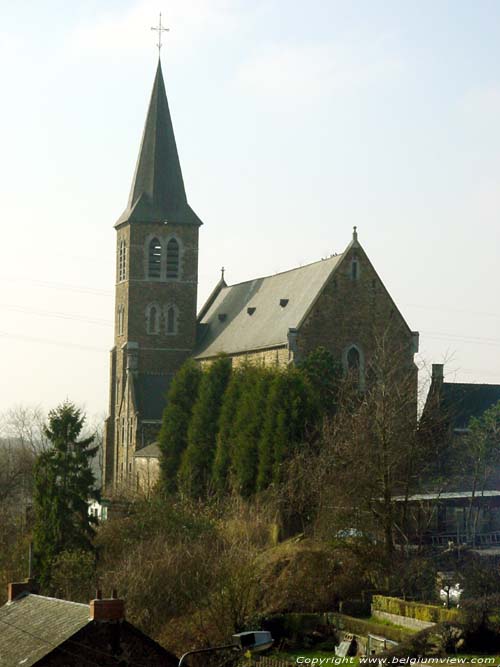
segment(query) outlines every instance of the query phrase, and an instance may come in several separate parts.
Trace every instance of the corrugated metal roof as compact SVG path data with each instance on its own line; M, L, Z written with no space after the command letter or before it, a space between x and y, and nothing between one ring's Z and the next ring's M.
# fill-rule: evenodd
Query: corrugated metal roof
M0 607L0 665L10 666L19 665L30 667L89 623L89 605L30 594L19 598L12 602Z
M222 288L219 294L202 319L200 324L206 329L195 353L196 358L212 357L220 353L228 354L275 347L288 344L288 330L298 327L342 258L341 254L327 259L281 273Z

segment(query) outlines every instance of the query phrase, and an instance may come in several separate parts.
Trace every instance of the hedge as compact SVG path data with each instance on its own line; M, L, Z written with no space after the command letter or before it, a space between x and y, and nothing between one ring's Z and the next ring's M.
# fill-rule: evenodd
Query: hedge
M361 636L366 636L370 634L378 635L399 643L402 642L415 633L415 631L407 628L401 628L387 624L380 624L375 622L352 617L336 613L331 614L332 621L337 628Z
M380 611L422 621L434 623L449 622L455 622L460 620L460 612L455 609L447 609L445 607L406 601L401 599L378 595L374 595L372 601L372 612Z

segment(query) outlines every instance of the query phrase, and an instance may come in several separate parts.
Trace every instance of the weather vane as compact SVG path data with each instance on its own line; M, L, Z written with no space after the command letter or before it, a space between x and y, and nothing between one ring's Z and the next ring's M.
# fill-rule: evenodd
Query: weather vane
M170 30L169 29L162 26L162 15L160 12L159 17L159 22L158 27L151 27L151 30L159 32L158 33L158 41L157 46L160 56L160 53L162 45L162 32L166 32Z

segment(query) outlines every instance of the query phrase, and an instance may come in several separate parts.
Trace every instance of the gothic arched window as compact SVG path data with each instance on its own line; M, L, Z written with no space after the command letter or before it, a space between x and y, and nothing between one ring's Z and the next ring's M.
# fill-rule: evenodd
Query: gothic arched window
M158 238L155 238L150 241L149 245L148 258L148 278L159 279L161 275L161 257L162 249L161 244Z
M155 334L159 333L159 326L160 312L158 306L154 304L152 304L147 307L146 314L146 329L148 334Z
M124 307L122 304L118 309L118 335L122 335L124 331Z
M122 239L119 244L119 249L118 272L118 282L125 280L126 276L126 250L127 252L126 242Z
M356 281L359 277L359 262L358 258L356 254L354 254L352 258L351 265L351 278Z
M355 385L357 385L360 390L364 389L365 382L364 356L362 350L356 345L353 344L345 349L343 357L344 363L344 367L346 374Z
M165 317L166 321L166 334L175 334L177 331L177 310L175 306L168 306L166 309L166 313Z
M167 279L174 279L179 277L179 258L180 254L179 243L175 238L171 238L168 242L167 246L166 269L166 275Z
M347 357L347 366L349 371L359 371L360 365L360 355L359 351L356 347L352 347L348 350Z

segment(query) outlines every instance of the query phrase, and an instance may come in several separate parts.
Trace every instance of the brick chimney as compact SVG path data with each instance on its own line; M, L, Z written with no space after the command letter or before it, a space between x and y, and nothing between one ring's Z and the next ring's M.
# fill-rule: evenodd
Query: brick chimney
M13 582L8 584L8 597L7 601L12 602L22 594L25 593L37 594L39 591L39 586L34 578L29 578L22 582Z
M431 377L432 383L440 387L442 386L444 379L444 364L432 364L432 375Z
M97 591L96 598L90 601L90 620L101 622L112 621L120 621L125 619L125 605L124 600L118 598L116 590L113 590L112 597L103 599L100 591Z

